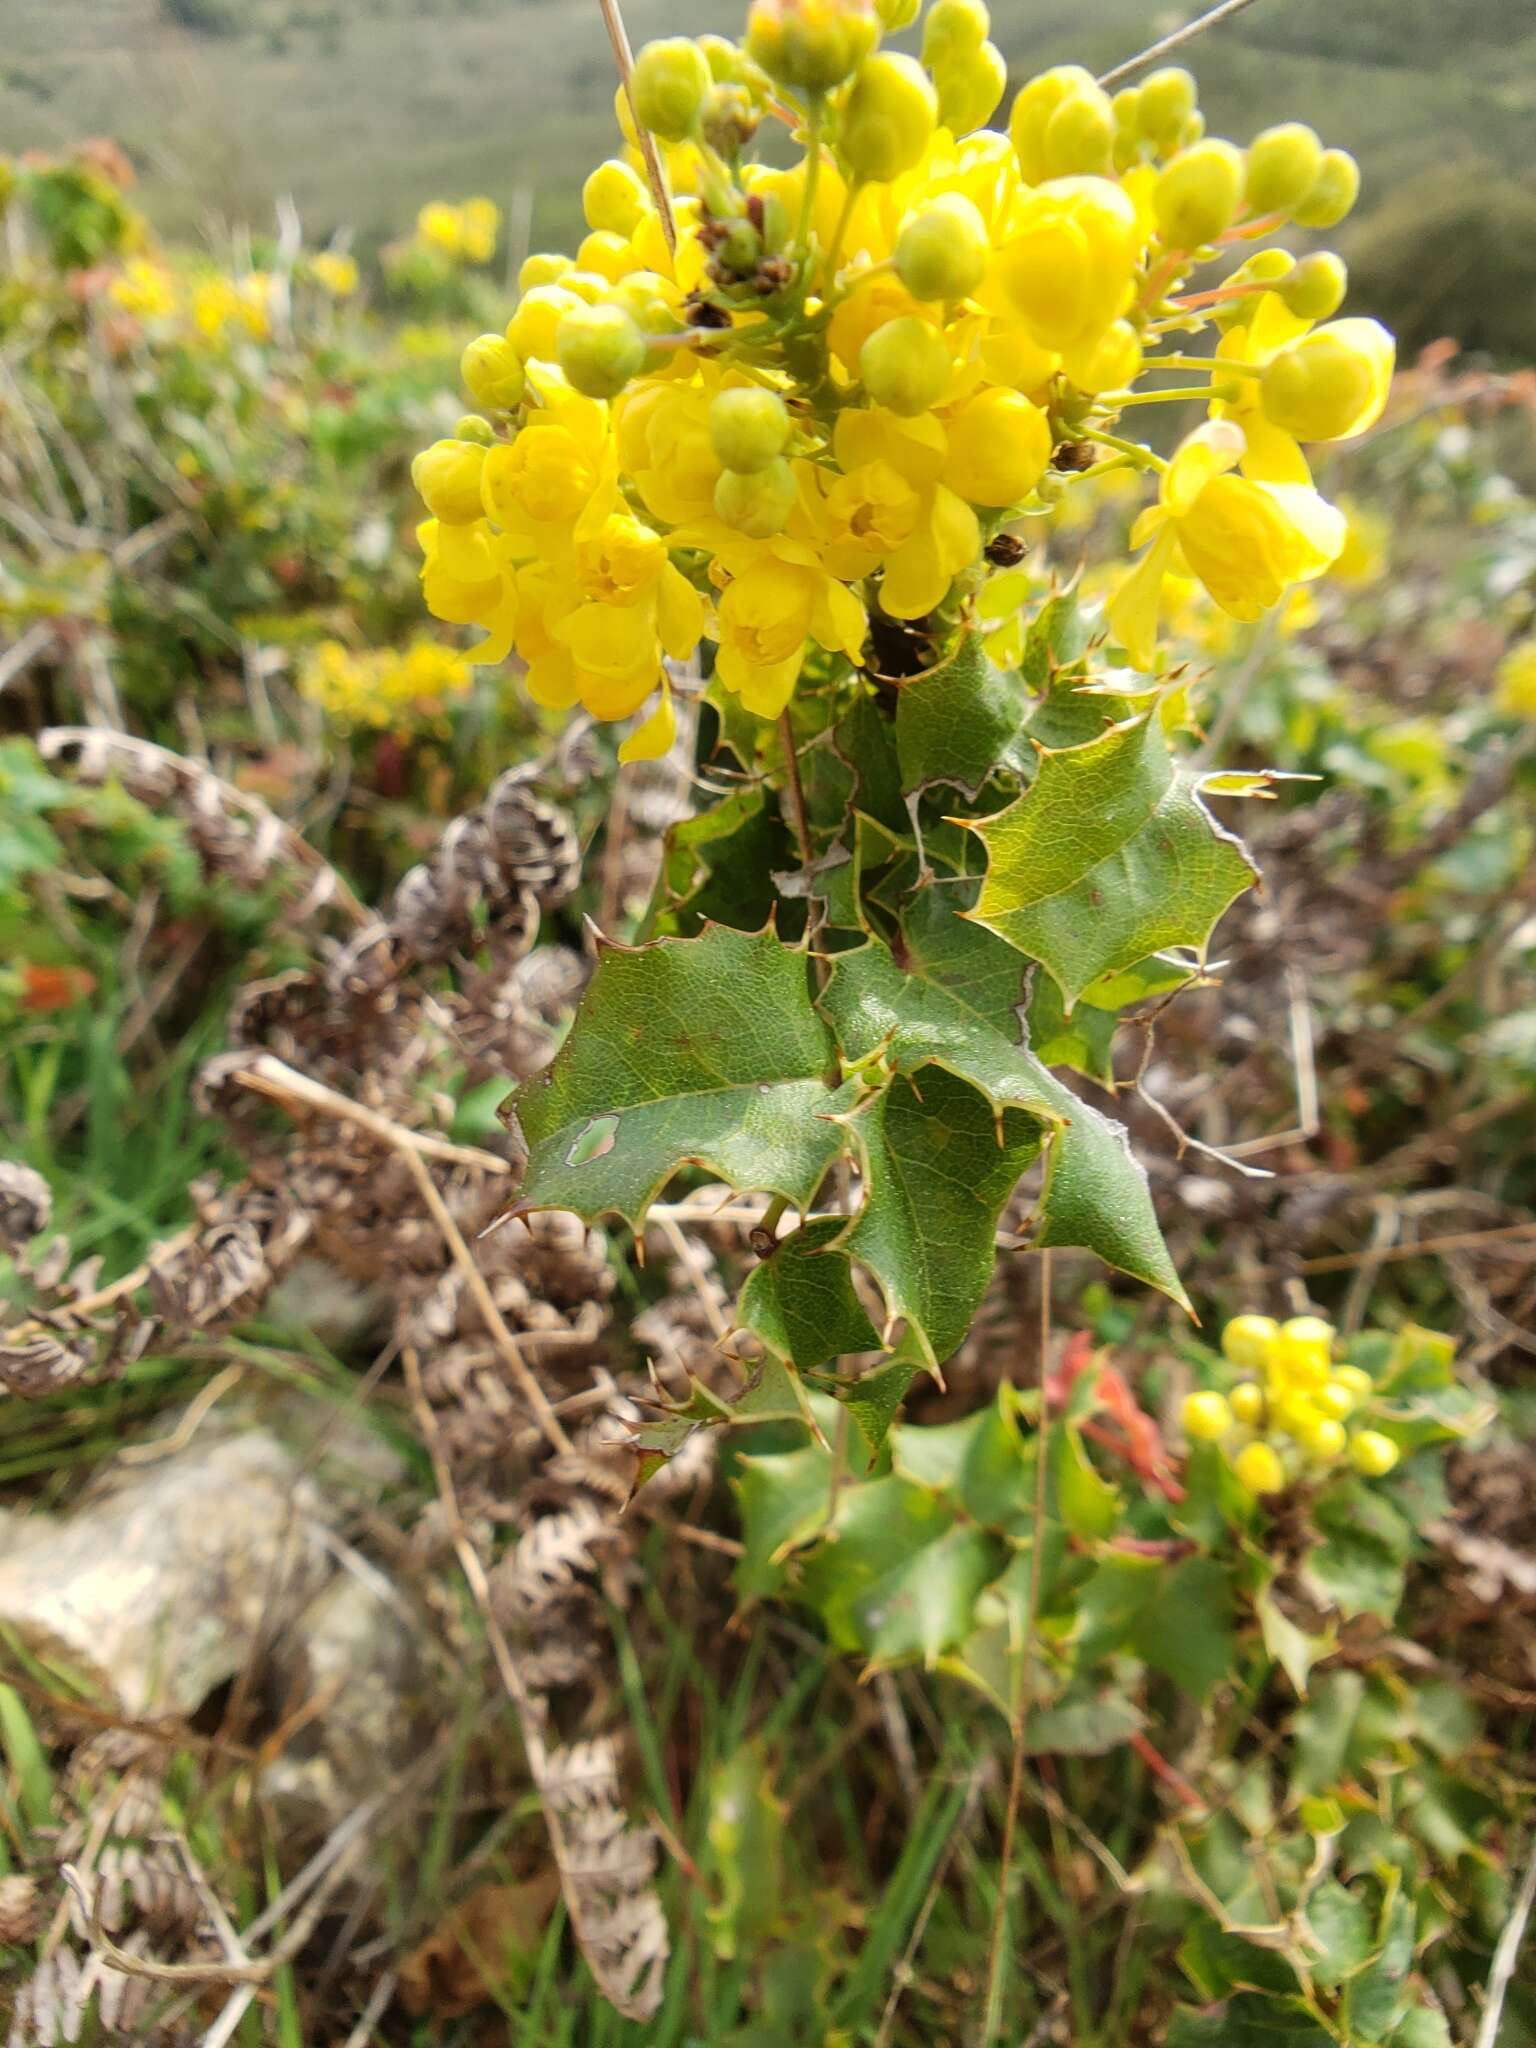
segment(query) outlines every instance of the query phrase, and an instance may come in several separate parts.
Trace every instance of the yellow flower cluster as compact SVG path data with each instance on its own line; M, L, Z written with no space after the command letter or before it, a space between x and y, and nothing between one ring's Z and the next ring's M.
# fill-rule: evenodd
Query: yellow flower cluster
M1536 634L1512 645L1499 664L1495 678L1495 698L1498 709L1505 714L1524 719L1536 719Z
M999 610L985 598L989 545L1008 524L1049 513L1069 488L1117 470L1157 476L1157 495L1132 535L1141 558L1107 606L1111 633L1135 667L1156 670L1164 592L1191 578L1229 618L1249 622L1326 569L1346 543L1345 519L1314 490L1301 445L1359 435L1383 410L1394 357L1391 337L1372 320L1335 318L1345 286L1339 259L1252 248L1279 226L1329 226L1348 210L1357 183L1353 161L1298 123L1266 131L1246 151L1206 136L1189 74L1171 68L1112 99L1079 67L1056 67L1021 88L1003 133L988 126L1006 80L982 0L931 0L921 60L879 49L881 28L917 8L889 0L754 0L744 40L669 38L643 49L620 107L625 145L583 187L588 232L573 256L530 256L506 330L469 343L462 374L479 411L417 458L426 602L437 618L486 629L472 661L522 657L535 698L620 720L662 694L628 754L663 751L673 729L665 667L712 641L716 680L762 719L779 716L802 674L878 664L880 623L921 621L942 648ZM1168 462L1116 430L1128 407L1197 396L1210 415ZM789 170L751 161L746 150L760 124L785 120L805 152ZM1173 339L1214 328L1214 354L1176 354ZM1196 269L1242 256L1216 283L1193 288Z
M284 285L272 272L257 269L235 276L209 271L188 279L178 275L164 260L151 254L131 257L107 289L111 304L149 326L185 321L204 341L220 341L232 335L258 341L269 341ZM318 268L328 259L319 255L312 260L318 281L334 292L336 284L326 284ZM349 258L330 258L332 262L350 264L355 285L356 272Z
M1303 1469L1325 1467L1345 1456L1364 1477L1380 1477L1391 1471L1400 1459L1397 1443L1382 1431L1357 1425L1375 1390L1371 1376L1359 1366L1334 1363L1335 1329L1320 1317L1302 1316L1280 1323L1261 1315L1242 1315L1229 1322L1222 1333L1222 1351L1229 1363L1254 1377L1241 1379L1226 1393L1205 1390L1186 1397L1181 1416L1187 1436L1226 1444L1237 1479L1254 1495L1277 1493Z
M452 264L477 265L489 262L495 252L501 219L499 207L487 197L473 197L458 205L431 201L418 211L415 233L419 242Z
M461 655L439 642L420 637L403 650L383 648L355 652L337 640L326 640L313 649L297 677L300 692L337 722L351 726L398 728L439 714L446 699L464 695L472 685L472 672Z

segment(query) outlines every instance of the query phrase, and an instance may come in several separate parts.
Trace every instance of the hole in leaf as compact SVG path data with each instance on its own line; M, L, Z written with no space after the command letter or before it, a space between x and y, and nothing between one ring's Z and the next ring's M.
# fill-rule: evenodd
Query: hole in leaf
M620 1120L617 1114L609 1114L591 1120L573 1142L567 1154L567 1166L580 1166L605 1156L613 1148Z

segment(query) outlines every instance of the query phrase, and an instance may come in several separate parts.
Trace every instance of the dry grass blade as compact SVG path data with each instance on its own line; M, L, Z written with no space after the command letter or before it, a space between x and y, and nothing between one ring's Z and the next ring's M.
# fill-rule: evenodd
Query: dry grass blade
M1192 41L1209 29L1254 5L1256 0L1222 0L1222 3L1159 40L1100 76L1098 83L1106 89L1121 83L1143 69L1149 64Z

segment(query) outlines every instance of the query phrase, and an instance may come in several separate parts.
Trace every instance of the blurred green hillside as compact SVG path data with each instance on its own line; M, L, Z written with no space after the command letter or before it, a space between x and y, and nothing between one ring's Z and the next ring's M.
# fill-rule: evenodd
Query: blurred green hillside
M487 191L512 219L512 257L573 225L578 175L611 144L612 67L596 0L4 0L0 8L0 134L6 147L58 146L90 133L114 134L141 169L149 211L170 231L270 224L275 199L291 193L312 236L350 226L366 247L397 232L424 198ZM1275 118L1303 117L1363 160L1367 199L1352 253L1369 269L1375 301L1398 316L1411 343L1447 329L1505 354L1536 353L1536 161L1536 12L1520 0L1265 0L1202 40L1195 58L1212 127L1241 141ZM993 28L1016 76L1069 57L1104 70L1188 15L1134 0L995 0ZM746 0L625 0L631 38L736 25ZM1423 220L1436 258L1427 270L1414 229Z

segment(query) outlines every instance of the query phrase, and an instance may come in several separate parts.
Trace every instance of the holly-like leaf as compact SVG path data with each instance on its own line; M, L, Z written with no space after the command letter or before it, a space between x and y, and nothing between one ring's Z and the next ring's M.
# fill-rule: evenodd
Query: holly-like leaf
M942 1066L927 1065L913 1078L897 1075L847 1120L862 1164L866 1199L841 1244L871 1272L881 1289L890 1318L904 1317L924 1362L932 1368L959 1348L984 1293L995 1263L994 1236L1001 1211L1018 1180L1040 1150L1039 1122L1011 1111L999 1114L979 1091Z
M900 1427L892 1432L892 1460L895 1471L921 1485L949 1495L965 1514L984 1527L1007 1533L1022 1533L1029 1526L1034 1487L1034 1443L1020 1432L1012 1390L1004 1385L993 1400L963 1420L948 1424Z
M807 1562L801 1582L806 1595L822 1614L834 1642L887 1663L918 1655L929 1663L970 1629L977 1594L998 1569L1004 1553L995 1538L957 1519L954 1506L932 1492L895 1475L842 1491L828 1541Z
M656 936L695 936L708 921L741 930L758 931L765 925L774 906L771 873L793 858L793 844L777 813L768 807L761 785L736 791L709 809L673 825L667 835L661 885L663 903L650 925Z
M1324 1539L1309 1553L1307 1571L1313 1582L1345 1617L1370 1613L1390 1622L1401 1600L1413 1537L1410 1525L1380 1490L1358 1481L1331 1490L1318 1500L1315 1516Z
M887 949L875 942L838 957L822 1002L846 1059L859 1062L881 1051L896 1071L909 1074L932 1062L981 1088L998 1114L1013 1108L1033 1119L1049 1148L1035 1241L1042 1246L1079 1245L1188 1306L1158 1228L1144 1173L1133 1159L1123 1130L1077 1098L1020 1043L1017 1010L1023 987L1016 956L980 928L968 925L943 907L941 889L921 892L903 929L911 971L903 972Z
M830 1246L846 1227L846 1218L832 1216L817 1219L782 1240L748 1277L737 1303L737 1319L772 1351L789 1360L799 1371L810 1371L843 1354L877 1349L880 1341L853 1288L848 1252Z
M806 955L781 943L772 930L748 934L713 925L694 940L663 940L634 949L606 945L570 1033L550 1067L518 1090L511 1103L529 1153L519 1209L570 1209L589 1221L615 1214L637 1228L666 1181L683 1165L699 1165L735 1188L769 1191L804 1209L846 1140L834 1118L852 1103L852 1083L835 1090L825 1084L834 1053L827 1029L810 1004Z
M973 916L1024 954L1041 962L1060 986L1069 1011L1095 979L1171 946L1202 953L1216 921L1257 872L1240 843L1214 820L1201 801L1198 778L1175 766L1158 718L1151 712L1122 721L1081 745L1041 753L1033 784L1007 809L970 824L988 848L988 870Z
M998 669L989 662L979 636L970 632L947 662L901 686L896 719L897 748L903 788L913 792L941 783L957 786L974 795L992 774L999 759L1018 736L1031 702L1020 675Z
M1168 2048L1336 2048L1337 2039L1301 1998L1278 1997L1243 1991L1214 2013L1198 2013L1183 2007L1174 2014L1167 2036Z

